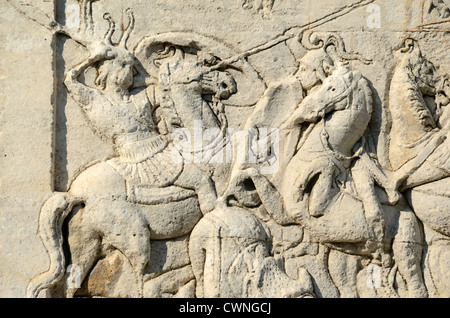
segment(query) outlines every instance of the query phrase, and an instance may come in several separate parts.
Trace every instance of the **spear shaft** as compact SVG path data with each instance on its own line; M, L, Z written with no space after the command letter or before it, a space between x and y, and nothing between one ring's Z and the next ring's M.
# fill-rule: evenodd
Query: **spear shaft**
M335 19L346 15L354 10L368 5L374 2L376 0L362 0L360 1L346 6L324 17L318 19L314 21L301 26L297 26L289 28L282 34L277 36L271 40L267 42L257 46L245 52L241 53L222 61L219 63L209 68L206 73L222 69L240 60L259 53L279 44L295 37L309 29L313 29L329 22Z
M376 0L361 0L346 6L330 14L301 26L295 26L288 29L280 35L267 42L257 46L245 52L241 53L222 61L215 65L207 69L206 73L212 72L226 67L248 57L269 49L281 43L300 35L305 31L311 29L316 28L320 26L345 15L357 9L368 5L374 2ZM80 35L68 29L55 21L46 14L30 4L28 5L18 5L12 0L6 0L9 2L19 11L31 19L53 32L65 34L86 47L86 41L80 37Z

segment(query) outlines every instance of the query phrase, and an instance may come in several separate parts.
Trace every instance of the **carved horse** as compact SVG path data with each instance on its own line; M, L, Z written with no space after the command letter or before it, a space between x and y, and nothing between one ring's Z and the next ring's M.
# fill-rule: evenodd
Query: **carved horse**
M167 73L184 74L184 78L176 76L170 80L170 89L163 89L163 95L167 96L173 103L180 125L171 131L173 138L180 141L175 145L185 159L201 165L214 174L217 167L220 171L220 177L216 180L218 188L225 188L227 184L222 184L223 176L230 173L231 167L229 153L232 137L228 129L228 121L225 112L225 106L240 107L251 107L258 101L266 87L260 76L248 62L243 60L232 61L230 66L227 61L240 54L231 47L216 40L199 34L188 32L171 32L143 38L134 50L136 56L142 64L143 73L148 74L159 81L162 87L168 88ZM182 91L194 89L197 84L195 79L201 77L203 90L210 85L210 92L191 100L192 96ZM219 80L216 76L225 73L208 71L208 67L225 71L232 78ZM164 50L165 59L161 59L158 55ZM203 70L197 67L199 63L206 66Z
M358 72L349 71L339 67L325 80L320 88L305 98L284 127L290 129L301 123L311 123L299 143L297 152L286 168L284 182L280 191L284 200L287 215L309 232L315 240L335 250L362 257L370 262L374 261L386 268L391 266L390 253L392 253L399 271L407 282L410 295L422 297L426 293L421 279L420 264L420 234L417 219L394 190L393 184L369 156L364 143L372 112L372 91L368 81ZM346 285L337 278L337 283ZM403 242L416 242L410 244Z
M119 251L123 256L136 274L136 284L139 296L144 296L144 273L150 259L150 239L159 240L179 237L188 234L206 211L203 210L196 187L183 187L176 184L168 183L153 187L129 182L117 168L117 158L112 158L85 168L72 182L67 192L54 194L42 205L39 221L39 233L50 257L49 270L31 280L27 290L28 297L37 297L42 290L56 287L64 275L68 262L78 265L81 282L85 279L98 260L113 251ZM236 92L235 81L226 71L216 70L209 72L207 67L192 54L188 55L179 48L169 45L169 54L159 54L158 76L154 83L159 97L142 104L147 107L157 101L164 112L163 116L168 126L185 124L189 120L201 120L212 127L220 127L221 123L213 109L208 106L203 97L208 94L214 96L216 103ZM197 186L212 184L208 177L200 177L199 171L194 166L185 164L186 180L191 181L197 179ZM180 163L168 162L161 161L159 166L149 167L155 176ZM142 91L132 100L150 99L148 92ZM72 297L78 289L63 286L68 297ZM66 87L71 87L74 77L69 75L66 79ZM86 87L80 87L85 92L89 92L93 98L99 95ZM80 104L84 101L71 90L71 94ZM108 15L104 17L110 21L110 30L113 30L114 23ZM113 32L108 32L106 39L110 41ZM130 27L134 26L134 19L131 14ZM126 29L124 35L129 36L130 30ZM89 1L84 1L84 5L88 7ZM68 230L62 231L66 223ZM89 112L89 104L84 106ZM176 116L181 117L178 123Z
M432 63L424 58L417 43L411 39L407 39L400 53L401 57L393 76L390 89L389 108L392 120L391 137L389 148L389 157L392 168L398 180L398 184L418 218L423 224L425 233L427 253L425 264L425 276L428 289L437 297L449 297L450 279L433 280L433 272L442 273L443 277L449 272L448 262L450 242L450 179L449 152L448 141L444 141L448 133L448 129L442 126L449 123L442 122L443 116L439 116L440 109L429 102L430 98L437 96L441 93L444 97L449 92L438 87L439 77Z

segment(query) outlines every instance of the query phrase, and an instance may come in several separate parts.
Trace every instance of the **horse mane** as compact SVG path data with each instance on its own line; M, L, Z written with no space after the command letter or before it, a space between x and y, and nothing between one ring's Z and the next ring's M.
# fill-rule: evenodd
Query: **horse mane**
M376 144L376 140L378 136L375 136L372 127L373 123L375 120L373 116L374 100L373 91L369 84L369 81L362 74L355 77L358 79L357 84L357 90L353 92L353 94L358 93L359 99L352 102L359 103L366 103L367 110L370 115L370 120L366 130L363 137L364 139L363 150L373 159L378 160L378 153Z
M397 65L391 85L402 85L402 89L398 91L403 91L408 102L408 106L412 113L415 120L423 126L425 131L430 131L436 127L436 122L424 99L424 94L420 88L419 84L423 77L422 72L423 65L430 62L425 59L416 40L411 38L406 38L402 44L400 52L405 55L398 65Z
M404 90L406 98L407 98L409 107L415 119L424 127L425 131L430 131L436 127L436 123L434 118L425 101L424 96L419 86L420 71L421 67L421 62L425 61L421 54L417 57L407 56L406 58L406 62L403 66L403 71L406 72L407 77L407 82L403 84L405 88Z

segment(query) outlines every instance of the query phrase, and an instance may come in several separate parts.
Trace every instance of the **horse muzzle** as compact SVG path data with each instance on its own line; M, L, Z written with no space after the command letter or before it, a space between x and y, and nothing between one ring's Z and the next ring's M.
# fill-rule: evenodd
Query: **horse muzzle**
M200 83L204 94L213 94L217 98L222 100L227 99L233 94L237 92L237 86L235 81L233 77L229 74L225 72L219 71L214 71L204 75Z

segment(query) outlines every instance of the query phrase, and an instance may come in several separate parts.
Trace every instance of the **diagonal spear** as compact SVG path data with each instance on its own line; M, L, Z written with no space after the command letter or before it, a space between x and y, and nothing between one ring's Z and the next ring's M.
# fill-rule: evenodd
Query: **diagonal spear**
M47 14L32 4L21 1L13 0L7 0L15 9L24 15L28 18L34 21L40 25L44 27L54 34L56 33L63 34L73 39L73 40L86 47L93 39L87 38L87 34L76 31L63 25L57 22Z
M281 34L272 39L245 52L241 53L222 61L206 70L205 73L225 68L235 63L240 60L269 49L276 45L295 37L307 30L316 28L340 17L344 16L357 9L368 5L374 2L376 0L361 0L345 6L325 16L301 26L296 26L289 28ZM64 34L70 37L77 42L84 46L86 46L87 41L78 32L74 32L71 30L60 24L43 12L31 4L21 3L17 3L13 0L6 0L20 12L52 32Z
M296 37L306 31L320 26L345 15L357 9L368 5L374 2L376 0L362 0L355 3L342 7L338 10L326 16L301 26L295 26L288 29L282 34L263 44L257 46L245 52L241 53L222 61L208 69L207 72L211 72L217 70L222 69L240 60L259 53L290 39Z

